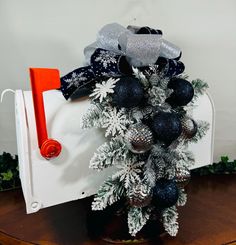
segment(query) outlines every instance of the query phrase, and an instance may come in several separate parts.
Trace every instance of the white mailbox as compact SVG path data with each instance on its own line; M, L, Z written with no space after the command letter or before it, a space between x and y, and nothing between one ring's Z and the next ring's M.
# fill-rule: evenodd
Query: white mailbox
M72 102L66 101L60 91L56 90L47 91L43 93L48 133L54 139L58 140L62 145L62 151L58 158L51 160L47 160L41 156L38 146L35 117L32 96L32 92L17 90L15 93L15 106L17 137L20 175L26 205L27 213L32 213L44 208L73 200L80 199L95 194L98 188L113 170L112 168L99 172L89 169L89 161L98 146L102 144L105 140L103 132L97 129L85 130L81 128L81 122L82 116L86 111L91 102L87 99L76 100ZM196 144L190 146L196 158L196 163L195 168L212 163L213 155L214 110L213 102L207 93L195 101L198 105L193 112L193 118L206 121L210 123L210 128L204 138Z

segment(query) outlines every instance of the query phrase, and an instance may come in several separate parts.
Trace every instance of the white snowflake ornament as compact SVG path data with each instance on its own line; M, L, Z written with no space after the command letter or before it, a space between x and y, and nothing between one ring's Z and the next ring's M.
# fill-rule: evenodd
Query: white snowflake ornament
M134 122L129 120L126 113L124 108L117 110L118 109L114 107L114 108L111 107L107 110L103 112L103 128L107 128L106 130L105 137L106 137L110 135L114 136L118 133L123 136L125 131L127 130L127 125L128 125Z
M133 162L133 160L130 160L130 159L125 162L117 166L118 170L119 169L114 175L113 173L112 179L120 178L119 179L120 181L125 183L124 184L125 188L128 189L131 185L136 184L141 182L140 176L138 175L142 172L141 168L144 164L144 162Z

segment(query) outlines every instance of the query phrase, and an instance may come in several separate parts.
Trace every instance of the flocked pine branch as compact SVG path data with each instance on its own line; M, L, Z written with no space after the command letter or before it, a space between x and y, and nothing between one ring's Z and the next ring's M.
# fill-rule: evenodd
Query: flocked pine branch
M186 146L184 145L185 146L181 146L176 149L176 152L177 150L179 157L178 155L178 160L176 166L178 168L186 167L188 168L194 165L195 163L195 158L192 152L188 150Z
M150 157L144 166L144 182L147 183L152 189L155 186L157 177L156 169L152 160L152 158L151 160Z
M124 188L122 184L120 183L118 179L112 180L110 177L108 180L104 182L104 183L99 189L93 200L92 205L92 210L102 210L106 208L107 206L112 204L119 200L124 194Z
M196 122L198 126L198 129L196 134L191 140L191 141L196 143L197 142L206 135L206 134L210 127L210 124L206 121L199 120L197 121Z
M110 142L106 142L101 145L94 154L90 161L90 168L95 169L101 170L108 167L112 166L125 159L128 153L128 150L121 137L115 137L110 140Z
M94 127L96 128L101 127L101 122L100 122L102 111L97 105L91 104L88 110L87 110L86 114L83 115L82 120L82 128L86 129Z
M163 225L167 233L172 236L176 236L178 232L179 226L177 219L178 219L178 214L177 210L175 206L171 206L173 207L167 208L162 212L162 215Z
M142 228L147 222L149 220L151 211L150 209L144 208L132 207L129 209L128 216L128 221L129 233L133 236L135 236Z
M179 196L178 200L176 204L178 206L184 206L186 204L187 200L187 195L184 190L183 188L181 189L179 189Z
M147 162L148 166L152 166L152 168L155 168L156 175L156 179L165 178L172 179L175 175L175 169L178 162L180 158L179 156L179 152L174 150L166 149L158 145L155 145L151 151ZM152 175L148 171L147 169L145 175ZM144 178L147 179L147 177Z
M149 157L147 161L147 166L145 165L144 179L152 186L156 185L155 184L156 179L159 179L164 177L165 175L166 163L164 159L163 158L163 152L164 152L163 148L158 145L154 145L150 153ZM154 174L155 171L155 176ZM151 177L150 179L148 178ZM150 170L149 168L150 166Z
M208 84L200 79L195 79L194 81L193 79L191 83L194 89L194 98L200 96L198 95L203 95L208 87L209 87Z

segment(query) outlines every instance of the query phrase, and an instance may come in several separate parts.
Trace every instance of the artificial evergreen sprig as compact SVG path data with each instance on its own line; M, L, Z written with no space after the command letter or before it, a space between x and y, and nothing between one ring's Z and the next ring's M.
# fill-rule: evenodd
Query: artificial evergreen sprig
M82 128L85 129L93 128L98 128L102 126L101 121L101 117L102 111L99 105L91 104L86 113L83 115L82 120Z
M207 83L200 79L194 79L196 80L192 80L191 83L194 89L194 98L198 97L199 95L203 95L209 87Z
M210 124L208 122L200 120L197 120L198 129L196 135L190 140L195 143L196 143L205 136L210 127Z
M135 236L143 227L146 224L150 217L151 213L151 208L144 208L134 207L130 207L129 211L128 212L128 221L129 233L133 236Z
M2 191L10 189L18 188L21 186L19 174L18 160L18 156L17 155L13 156L9 153L3 152L0 156L0 191Z
M173 207L167 208L162 212L162 217L163 225L166 231L172 236L176 236L177 232L178 234L179 225L177 219L178 221L178 214L177 209L174 205Z
M104 182L104 183L99 189L93 200L92 205L92 210L102 210L106 208L107 206L112 204L116 202L124 195L125 191L124 187L123 186L119 181L120 180L116 179L109 178L109 179Z
M110 167L114 165L124 161L126 159L129 152L127 148L124 143L123 139L121 137L117 136L118 137L113 138L108 142L103 143L99 148L98 146L97 152L95 152L92 158L91 158L89 167L93 169L102 170L105 168Z
M186 204L187 200L187 195L184 190L183 188L181 189L179 189L179 196L178 200L176 204L178 206L184 206Z

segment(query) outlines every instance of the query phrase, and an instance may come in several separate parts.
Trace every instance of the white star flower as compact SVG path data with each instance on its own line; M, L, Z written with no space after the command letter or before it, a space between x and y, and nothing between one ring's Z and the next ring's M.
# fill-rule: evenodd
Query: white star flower
M106 96L110 93L114 93L113 87L114 89L116 82L120 79L116 79L110 78L106 81L101 82L103 83L96 83L96 86L93 92L90 96L90 97L94 97L94 99L98 99L99 97L100 104L103 101Z
M128 160L127 162L122 163L122 164L117 166L119 169L116 173L112 175L112 179L117 179L117 178L124 183L125 188L127 189L132 185L138 183L142 182L141 181L139 174L142 172L141 168L144 164L144 162L138 162L134 163L132 160Z
M104 119L103 120L103 128L107 128L106 131L105 137L106 137L111 134L113 136L117 133L124 135L124 131L127 129L126 125L130 124L133 122L128 119L124 108L123 108L118 111L117 108L109 108L103 112Z

